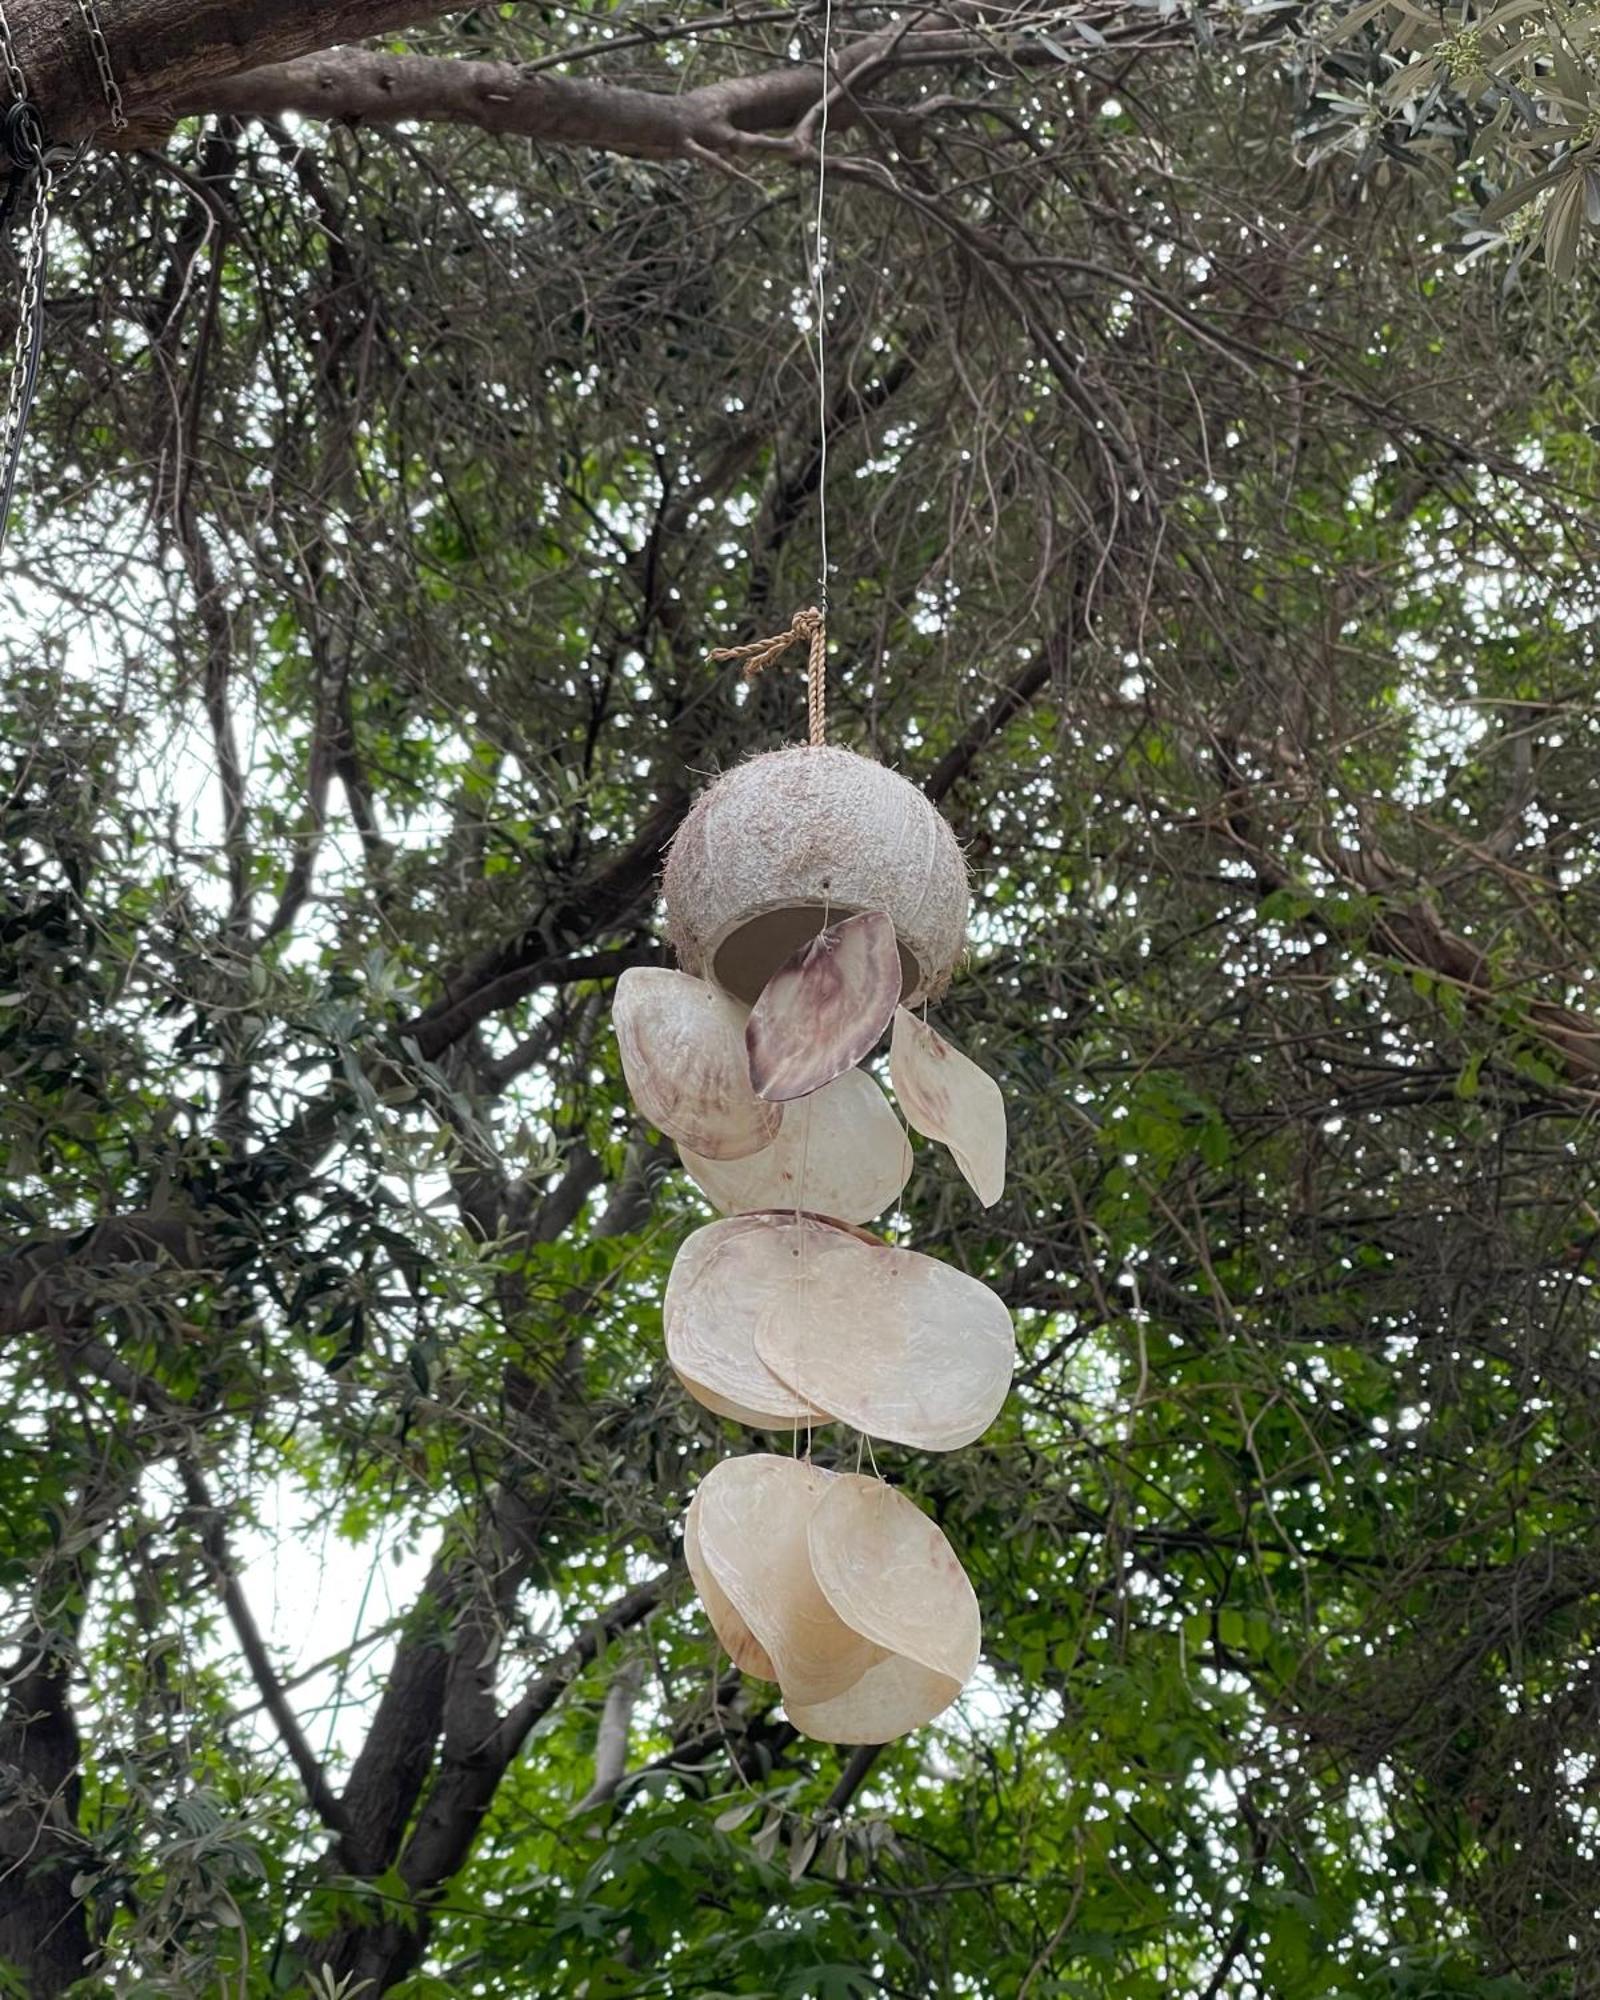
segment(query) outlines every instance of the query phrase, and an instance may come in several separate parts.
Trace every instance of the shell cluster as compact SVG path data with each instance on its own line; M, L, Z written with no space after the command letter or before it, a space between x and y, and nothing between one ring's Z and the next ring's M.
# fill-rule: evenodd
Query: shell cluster
M793 1726L827 1742L884 1742L923 1724L956 1698L979 1657L979 1611L970 1583L941 1529L883 1480L826 1471L810 1462L810 1432L833 1423L925 1451L952 1451L976 1439L998 1415L1012 1378L1015 1339L1006 1305L983 1283L929 1256L889 1245L863 1227L896 1206L912 1169L912 1149L888 1096L862 1065L888 1033L894 1098L911 1129L944 1145L984 1206L1001 1197L1007 1129L999 1087L906 1005L942 989L963 947L967 906L965 865L949 828L914 786L851 752L814 748L754 759L704 795L675 843L665 878L670 930L687 970L631 969L618 981L613 1014L625 1079L639 1111L678 1146L683 1165L722 1218L683 1243L669 1278L663 1313L668 1359L689 1394L712 1412L766 1431L806 1432L805 1457L758 1454L727 1460L704 1479L684 1520L685 1558L718 1640L743 1671L778 1681Z

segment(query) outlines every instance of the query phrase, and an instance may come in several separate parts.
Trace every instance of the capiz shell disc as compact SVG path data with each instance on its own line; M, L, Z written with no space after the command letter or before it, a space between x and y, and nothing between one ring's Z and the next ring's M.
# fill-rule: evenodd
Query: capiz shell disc
M736 1161L714 1160L680 1147L685 1168L716 1209L728 1215L787 1208L802 1209L856 1223L871 1221L895 1205L911 1174L912 1154L901 1125L879 1084L866 1072L852 1068L809 1096L785 1107L783 1126L775 1141L762 1151Z
M800 1460L769 1454L756 1454L724 1461L708 1474L697 1492L695 1515L699 1555L719 1588L769 1658L787 1697L804 1703L826 1701L852 1685L883 1653L872 1641L844 1624L825 1599L812 1571L807 1533L810 1514L833 1476Z
M784 1102L810 1095L859 1062L874 1048L892 1019L901 992L901 970L893 923L883 912L867 912L818 933L776 970L757 1001L744 1028L751 1086L762 1100Z
M978 1662L981 1640L980 1612L972 1585L943 1531L906 1496L878 1479L839 1474L820 1497L808 1520L808 1544L813 1572L822 1593L843 1622L889 1651L964 1686Z
M720 1644L736 1666L755 1677L775 1681L778 1677L771 1659L734 1608L707 1565L700 1548L696 1514L698 1493L686 1513L683 1532L685 1560L692 1580Z
M948 1451L969 1443L987 1429L1004 1402L1014 1365L1016 1343L1006 1305L984 1284L930 1257L869 1242L811 1217L771 1218L759 1249L759 1269L747 1280L756 1355L791 1391L864 1432L920 1449Z
M712 1159L729 1160L757 1153L772 1143L781 1128L782 1107L760 1101L751 1088L744 1039L745 1018L741 1009L704 981L668 969L634 967L623 972L615 989L613 1018L625 1080L639 1111L668 1137Z
M948 1147L962 1174L986 1208L998 1201L1004 1191L1007 1147L1007 1121L1003 1096L996 1082L954 1046L904 1008L896 1008L890 1058L891 1076L897 1100L913 1130Z
M668 1359L692 1396L717 1413L768 1428L785 1429L829 1422L828 1414L780 1380L758 1356L754 1342L756 1319L767 1306L769 1288L787 1278L780 1252L766 1241L775 1226L769 1218L740 1216L699 1229L682 1244L673 1263L663 1303L663 1322Z
M881 1660L842 1693L818 1704L796 1701L784 1689L784 1708L790 1722L801 1734L818 1741L837 1744L873 1744L890 1742L925 1724L950 1705L960 1693L962 1684L949 1676L930 1670L909 1659L897 1656Z

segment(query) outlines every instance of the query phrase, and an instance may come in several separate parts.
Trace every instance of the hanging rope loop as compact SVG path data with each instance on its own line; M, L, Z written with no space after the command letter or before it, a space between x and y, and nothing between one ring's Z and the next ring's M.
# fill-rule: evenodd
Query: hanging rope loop
M826 626L822 611L814 606L796 612L787 631L742 645L712 650L710 657L713 661L743 660L745 680L752 679L798 644L807 644L809 740L813 748L826 743Z

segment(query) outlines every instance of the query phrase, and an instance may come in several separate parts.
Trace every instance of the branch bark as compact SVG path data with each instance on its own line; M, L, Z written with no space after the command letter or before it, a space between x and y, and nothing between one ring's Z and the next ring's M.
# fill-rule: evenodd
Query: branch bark
M720 157L778 150L808 157L810 146L795 131L822 98L821 66L793 64L672 94L531 71L517 64L391 54L330 47L311 57L254 68L227 79L207 79L175 101L179 113L211 112L258 119L291 113L317 119L382 123L442 121L472 125L488 132L654 159ZM848 89L887 69L963 61L981 51L992 56L995 42L957 29L911 35L892 30L863 37L837 55L832 66L838 98L830 108L830 130L839 131L862 116Z
M594 1620L575 1643L529 1685L521 1697L480 1742L462 1745L445 1757L399 1863L399 1872L414 1900L404 1922L391 1922L342 1937L349 1956L337 1949L326 1961L331 1971L356 1985L369 1980L371 1993L383 1993L412 1970L427 1945L429 1905L441 1888L463 1865L500 1782L533 1728L546 1716L609 1639L645 1620L661 1601L672 1574L668 1572L628 1592Z
M200 1522L201 1541L237 1639L263 1703L299 1775L313 1807L326 1827L341 1835L347 1830L343 1810L287 1699L239 1580L227 1542L223 1514L217 1507L200 1471L190 1462L180 1468L186 1495Z
M428 21L453 10L442 0L98 0L114 74L133 126L121 143L145 144L151 120L208 82L257 66L300 57L339 42L361 39ZM109 132L109 111L80 14L67 0L9 0L7 11L19 67L51 141L69 143Z

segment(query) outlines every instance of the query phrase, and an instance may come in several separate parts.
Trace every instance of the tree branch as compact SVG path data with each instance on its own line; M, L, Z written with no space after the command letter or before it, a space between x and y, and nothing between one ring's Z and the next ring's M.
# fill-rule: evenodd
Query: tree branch
M189 1504L199 1519L202 1546L217 1582L231 1624L262 1701L302 1781L310 1802L325 1826L342 1836L348 1829L344 1812L305 1736L283 1690L237 1576L227 1544L222 1512L218 1509L199 1470L190 1462L179 1468Z
M132 124L116 142L125 147L147 145L164 111L170 124L172 103L211 79L431 20L453 10L449 0L120 0L100 7L113 67ZM8 0L7 10L17 61L50 140L64 144L109 131L109 108L77 10L59 0Z
M174 110L260 118L292 114L321 119L382 123L447 121L549 144L588 147L647 159L722 158L757 151L809 156L809 144L792 135L822 98L822 68L796 63L673 93L533 72L521 65L328 48L316 55L246 71L225 80L208 79L175 102ZM848 89L890 69L963 61L1004 51L996 37L953 29L909 34L901 27L862 37L834 57L829 130L839 131L864 115Z
M508 1006L540 986L613 976L631 964L661 963L658 953L637 948L573 959L573 944L590 944L608 931L614 932L652 886L666 848L688 806L687 795L674 789L649 813L633 842L616 860L564 896L517 937L477 959L449 982L440 998L399 1030L415 1041L423 1058L430 1061L491 1013Z
M644 1677L644 1661L638 1658L624 1659L611 1680L597 1727L592 1785L573 1809L574 1818L609 1802L614 1796L626 1773L631 1721Z

